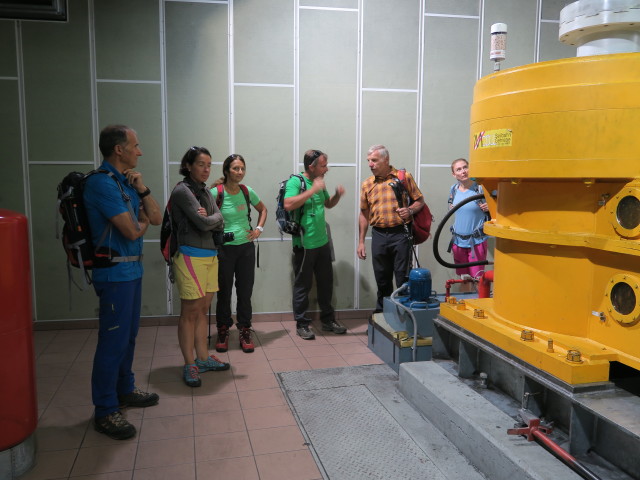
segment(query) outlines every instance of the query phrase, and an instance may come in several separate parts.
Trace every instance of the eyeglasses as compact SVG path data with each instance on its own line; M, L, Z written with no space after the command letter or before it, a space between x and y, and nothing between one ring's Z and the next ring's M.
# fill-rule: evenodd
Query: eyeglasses
M191 151L195 151L200 150L201 147L195 146L191 146L189 150Z

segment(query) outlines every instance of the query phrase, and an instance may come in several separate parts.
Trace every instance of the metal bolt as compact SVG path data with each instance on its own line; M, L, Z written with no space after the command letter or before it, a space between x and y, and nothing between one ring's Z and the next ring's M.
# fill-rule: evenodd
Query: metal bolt
M567 351L567 355L566 357L567 361L574 363L582 363L581 356L581 352L578 350L569 350Z
M547 352L552 353L554 352L554 344L553 339L548 339L547 344Z
M459 300L457 304L457 310L464 310L466 309L466 305L464 300Z
M534 337L534 332L531 330L523 329L521 332L521 340L526 341L533 341Z
M474 309L473 318L483 319L488 317L485 314L483 309Z

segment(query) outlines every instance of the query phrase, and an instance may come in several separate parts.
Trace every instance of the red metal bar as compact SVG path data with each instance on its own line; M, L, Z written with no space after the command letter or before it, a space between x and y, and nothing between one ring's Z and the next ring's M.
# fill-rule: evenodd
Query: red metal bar
M521 435L526 436L528 441L534 440L544 447L582 477L587 480L603 480L583 465L573 456L546 435L546 433L550 433L553 429L551 426L541 425L540 419L536 417L528 410L522 409L520 415L526 426L518 428L508 429L506 434L515 435Z
M494 270L489 270L484 272L479 281L478 286L478 290L479 298L489 298L491 295L491 283L493 282L494 274Z

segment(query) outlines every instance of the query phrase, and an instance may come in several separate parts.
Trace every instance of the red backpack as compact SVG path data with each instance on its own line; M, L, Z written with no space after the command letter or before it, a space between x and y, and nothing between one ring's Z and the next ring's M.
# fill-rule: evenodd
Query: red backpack
M433 216L425 201L424 207L418 212L414 214L412 223L413 237L413 243L417 245L426 241L430 236L430 231L433 220ZM401 169L397 171L398 180L407 192L406 179L406 169ZM410 207L413 202L408 205Z

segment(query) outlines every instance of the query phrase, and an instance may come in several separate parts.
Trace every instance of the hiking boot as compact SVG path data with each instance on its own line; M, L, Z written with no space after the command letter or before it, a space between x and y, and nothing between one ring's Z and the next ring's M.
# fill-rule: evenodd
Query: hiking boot
M229 336L229 327L225 325L217 326L218 332L217 341L215 346L216 352L225 352L228 350Z
M251 330L248 326L240 329L239 337L240 345L241 349L246 353L250 353L254 351L254 344L251 337Z
M120 395L119 397L120 407L147 407L152 406L158 404L159 400L159 396L155 393L141 391L138 387L134 387L133 391L125 395Z
M221 371L230 369L230 364L223 362L216 357L211 354L204 362L196 358L196 366L200 372L213 371Z
M334 320L332 320L328 322L322 322L322 330L325 331L331 331L336 334L342 334L346 333L347 328L339 324Z
M315 339L315 335L308 325L298 325L296 331L297 335L306 340L311 340Z
M104 417L96 418L94 420L94 426L95 430L117 440L123 440L135 436L136 432L136 428L126 420L120 411L116 411Z
M183 379L186 385L192 387L201 387L201 380L199 374L199 370L195 363L189 365L185 365L183 369Z

